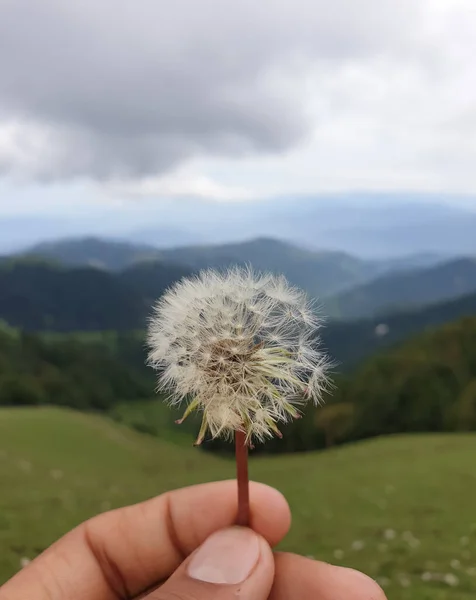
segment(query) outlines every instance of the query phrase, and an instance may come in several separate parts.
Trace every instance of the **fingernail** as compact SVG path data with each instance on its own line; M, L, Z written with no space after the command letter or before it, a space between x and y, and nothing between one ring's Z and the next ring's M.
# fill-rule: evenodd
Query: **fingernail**
M260 558L260 544L258 536L252 530L238 527L225 530L212 534L194 555L188 567L188 574L191 578L201 581L216 584L239 584L246 580L251 573Z

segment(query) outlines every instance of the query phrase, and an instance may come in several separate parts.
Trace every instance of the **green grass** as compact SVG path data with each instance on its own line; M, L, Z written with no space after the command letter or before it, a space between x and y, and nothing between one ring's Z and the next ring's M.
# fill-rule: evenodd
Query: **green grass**
M291 505L294 518L292 529L281 548L363 570L381 582L389 597L395 600L468 600L476 594L476 465L476 435L427 436L379 439L318 454L255 458L251 464L252 477L275 486L285 494ZM142 435L107 419L58 409L2 409L0 415L0 582L19 569L21 558L35 556L63 533L81 521L101 511L142 500L174 487L230 477L233 473L233 464L191 448ZM447 582L437 580L446 576Z
M175 421L181 417L184 411L183 407L179 409L169 407L159 395L155 398L118 403L109 411L109 415L116 421L140 432L149 434L158 437L163 441L172 442L189 448L195 438L200 425L200 419L194 414L190 415L182 425L178 426Z

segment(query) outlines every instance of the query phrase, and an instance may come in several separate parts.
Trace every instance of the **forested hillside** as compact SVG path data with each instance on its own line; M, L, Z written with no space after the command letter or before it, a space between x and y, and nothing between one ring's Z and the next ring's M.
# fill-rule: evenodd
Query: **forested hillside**
M117 274L92 267L69 268L60 264L41 262L37 259L12 259L0 263L0 317L13 326L30 331L86 331L109 330L127 331L140 327L144 327L153 302L173 283L191 272L179 266L143 263Z
M355 287L340 294L327 299L324 303L327 313L333 316L349 319L367 318L381 314L403 310L410 310L433 303L438 303L476 292L476 258L460 258L427 268L415 269L399 272L388 273L374 280Z
M304 417L284 427L284 440L272 440L264 446L258 446L256 451L287 452L308 450L387 433L410 432L476 430L476 317L469 317L413 338L401 346L371 358L357 370L347 375L336 376L334 390L323 407L307 407ZM159 423L168 429L174 427L172 414L163 419L163 407L154 396L154 375L144 364L145 356L142 334L62 335L41 336L21 333L7 329L0 334L0 405L53 404L112 412L116 418L145 431L160 435L166 434L155 426ZM230 449L229 445L218 442L205 445L211 449ZM134 411L123 408L142 399ZM192 422L186 424L186 431L191 431Z

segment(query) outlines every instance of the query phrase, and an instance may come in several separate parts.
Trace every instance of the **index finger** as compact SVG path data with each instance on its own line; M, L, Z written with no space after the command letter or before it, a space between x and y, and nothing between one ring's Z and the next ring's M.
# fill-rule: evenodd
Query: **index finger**
M56 543L0 589L0 600L22 600L33 597L37 600L124 600L133 597L169 576L190 553L215 531L234 524L237 508L236 481L225 481L176 490L140 504L109 512L85 522ZM288 506L282 495L274 489L259 483L250 483L251 527L272 545L278 543L287 532L290 524L290 514Z

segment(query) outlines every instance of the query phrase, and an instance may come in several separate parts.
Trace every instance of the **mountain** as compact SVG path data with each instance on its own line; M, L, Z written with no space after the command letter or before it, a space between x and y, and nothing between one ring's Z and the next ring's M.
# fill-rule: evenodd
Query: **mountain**
M243 265L249 264L258 270L285 275L289 281L307 291L311 297L321 297L352 286L369 279L379 270L380 266L370 261L365 261L340 252L321 252L306 250L278 240L267 238L260 238L240 243L210 246L187 247L161 251L161 258L166 262L186 265L193 269L210 268L222 269L234 264Z
M133 290L142 297L142 303L146 308L148 313L152 305L163 293L166 289L178 280L184 277L189 277L193 271L185 266L173 264L165 264L161 262L153 261L138 263L127 268L117 274L119 281L130 289Z
M25 251L25 256L39 256L57 261L69 266L92 265L113 270L123 269L144 262L158 261L165 265L183 265L195 271L204 268L215 268L222 269L232 265L250 265L259 270L285 275L294 284L308 291L311 296L324 296L352 286L367 280L381 272L385 267L381 263L366 261L338 252L320 252L305 250L277 240L262 238L234 244L199 246L191 246L160 250L151 246L132 244L95 238L80 238L37 245ZM144 278L149 267L141 268L144 284L148 285Z
M108 207L102 205L81 214L63 212L62 216L48 217L43 214L0 218L0 252L13 252L22 247L43 241L67 237L97 236L159 247L204 244L220 244L262 237L271 237L319 250L333 250L374 260L385 259L417 254L435 253L446 259L460 255L476 255L476 211L461 206L470 206L470 199L447 195L356 193L277 197L251 202L214 202L195 198L169 199L144 199L140 202Z
M246 227L250 236L269 235L313 248L337 250L370 259L385 259L415 254L435 253L446 258L461 255L476 255L476 211L458 206L458 198L438 195L375 193L354 193L276 198L233 209L238 213L233 222L230 216L222 215L222 221L238 223L240 227Z
M69 268L64 266L26 259L0 262L0 317L11 325L30 331L95 331L114 330L123 332L129 330L144 329L152 304L174 281L191 274L187 267L153 262L140 263L117 273L108 272L90 267ZM351 321L329 321L321 331L324 347L338 364L337 371L348 371L365 358L420 332L465 316L476 315L476 293L454 300L419 308L411 311L390 313L376 318Z
M449 322L468 316L476 316L476 293L449 301L423 307L411 311L391 313L372 319L366 319L351 321L330 321L322 331L324 345L331 357L337 361L336 371L340 372L350 370L369 356L378 354L387 348L395 345L404 340L427 330L432 330Z
M143 280L144 267L140 267L137 273L129 269L118 275L91 267L68 268L64 266L23 259L6 261L0 264L0 317L13 326L31 331L44 330L58 331L99 330L115 330L124 331L145 327L146 318L150 311L152 301L163 293L166 287L190 272L180 267L156 265L152 272L154 279L145 287L137 284Z
M67 266L92 266L109 270L119 270L141 261L158 260L160 253L157 248L143 244L137 245L122 241L108 240L92 237L76 238L38 244L25 251L22 255L31 256L39 256L62 263Z
M393 433L427 431L476 430L476 315L453 322L433 331L429 331L405 342L400 346L372 358L355 372L342 387L336 399L342 402L351 402L355 409L353 415L353 435L357 438Z
M350 319L370 317L386 312L393 312L439 302L476 292L476 258L461 258L427 268L408 271L388 273L374 280L355 287L340 294L327 298L325 302L325 312L330 315Z

